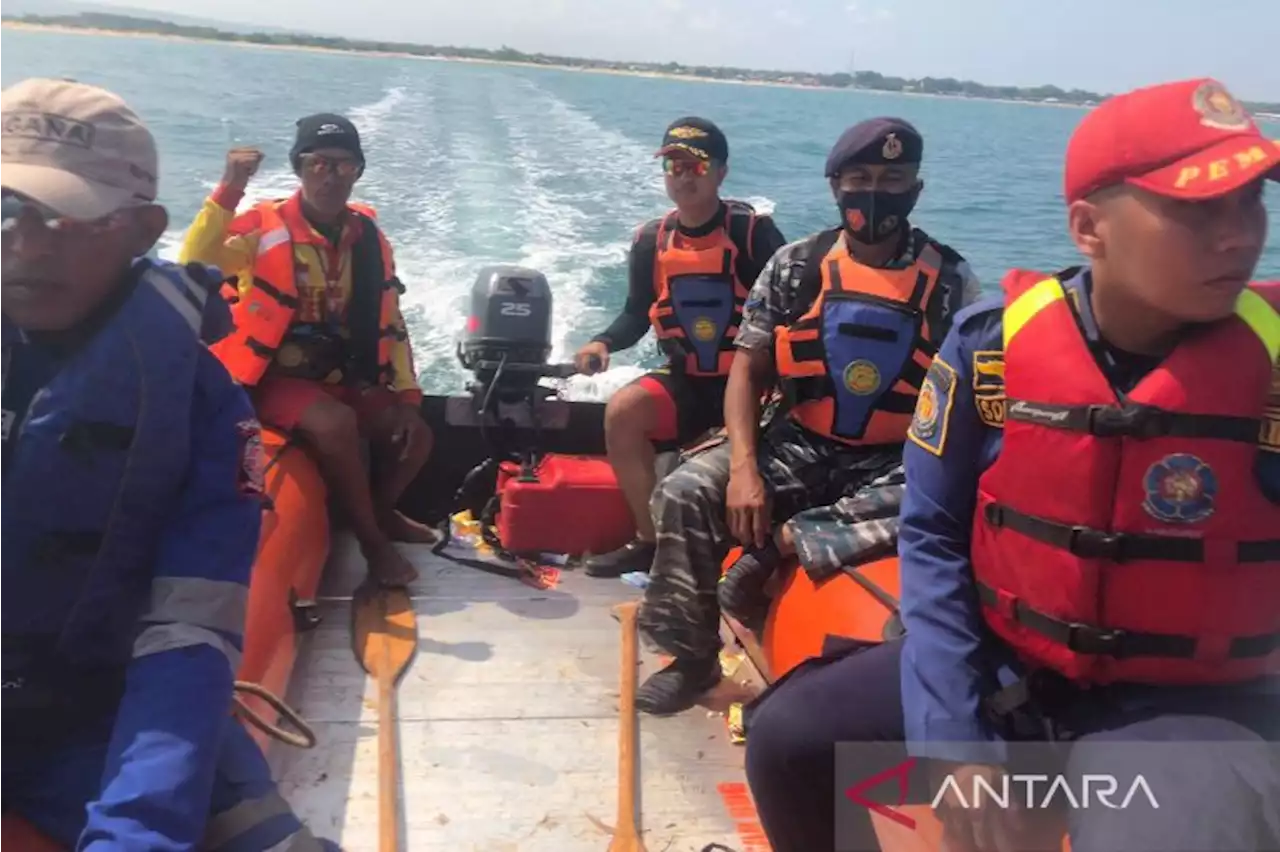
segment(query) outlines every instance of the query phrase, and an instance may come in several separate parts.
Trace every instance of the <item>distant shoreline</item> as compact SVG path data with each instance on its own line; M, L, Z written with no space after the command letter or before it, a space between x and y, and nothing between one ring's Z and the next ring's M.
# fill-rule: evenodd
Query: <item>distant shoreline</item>
M685 68L684 72L658 70L653 63L628 63L537 55L521 60L525 54L505 48L497 53L514 53L514 57L461 55L455 53L492 53L496 51L461 48L432 48L420 45L379 42L348 42L352 45L280 43L272 33L231 33L207 27L181 27L162 20L113 15L100 16L80 24L75 16L38 19L6 18L0 21L0 27L22 31L135 38L268 49L276 49L377 58L422 60L539 69L640 78L805 90L841 91L877 95L987 102L1087 110L1095 107L1098 101L1027 97L1004 97L994 94L918 91L911 87L899 89L866 85L835 85L821 79L850 75L787 74L781 79L764 79L763 75L783 73L723 69ZM1267 124L1280 122L1280 104L1256 103L1251 110L1254 117ZM287 37L343 42L348 39L291 34ZM457 52L452 53L378 49L382 46ZM1105 99L1105 95L1073 90L1071 94ZM717 72L733 72L737 76L713 76ZM963 81L958 85L986 87ZM169 32L165 29L185 29L189 32ZM930 78L913 82L928 84Z
M400 52L339 48L314 45L273 44L244 40L228 40L187 36L142 30L74 26L57 24L41 24L4 19L0 24L2 28L23 31L133 38L146 38L164 41L223 45L235 47L296 51L389 59L402 59L558 70L571 72L690 82L804 90L839 91L888 96L1004 103L1028 106L1085 109L1092 108L1082 104L901 91L755 80L741 80L649 71L601 68L495 59L415 54Z

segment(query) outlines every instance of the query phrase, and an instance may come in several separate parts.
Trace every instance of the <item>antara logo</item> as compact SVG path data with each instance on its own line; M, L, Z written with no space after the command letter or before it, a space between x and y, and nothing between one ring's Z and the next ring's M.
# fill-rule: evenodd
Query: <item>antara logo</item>
M1020 807L1031 809L1046 809L1064 804L1072 810L1100 806L1115 809L1125 809L1140 795L1155 809L1160 807L1149 784L1141 774L1124 785L1114 776L1106 774L1085 774L1074 783L1059 775L1010 773L1003 775L995 786L982 776L974 775L967 791L953 775L946 775L929 805L937 811L946 800L950 806L971 809L989 806L1001 808ZM917 827L917 820L899 810L906 804L910 774L918 759L911 759L871 776L846 789L845 797L873 813L913 830ZM897 802L892 806L869 799L868 792L881 784L896 780L898 789ZM1015 797L1014 790L1024 790L1024 796ZM1127 790L1117 802L1117 795L1121 789Z

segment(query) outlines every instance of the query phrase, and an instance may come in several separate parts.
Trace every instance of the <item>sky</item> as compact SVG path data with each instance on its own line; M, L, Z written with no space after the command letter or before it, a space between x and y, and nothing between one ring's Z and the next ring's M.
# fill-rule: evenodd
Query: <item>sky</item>
M494 48L506 45L524 51L602 58L822 72L869 70L905 77L954 77L994 85L1054 85L1108 93L1185 77L1216 76L1239 98L1280 102L1280 0L833 0L369 0L129 0L128 6L363 38Z

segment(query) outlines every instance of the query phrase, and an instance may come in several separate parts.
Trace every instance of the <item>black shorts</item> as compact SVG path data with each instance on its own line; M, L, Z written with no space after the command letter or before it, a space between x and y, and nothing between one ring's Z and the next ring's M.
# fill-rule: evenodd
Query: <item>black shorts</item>
M634 381L643 388L654 398L658 406L657 426L649 437L659 451L673 450L684 446L698 438L709 430L724 427L724 399L727 376L690 376L684 373L657 369Z

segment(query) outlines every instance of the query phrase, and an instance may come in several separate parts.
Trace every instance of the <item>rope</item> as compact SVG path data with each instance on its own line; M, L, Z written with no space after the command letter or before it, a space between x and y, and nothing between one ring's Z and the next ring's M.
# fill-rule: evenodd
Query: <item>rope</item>
M317 743L317 738L313 730L299 714L282 700L260 685L245 681L236 681L234 685L235 692L254 696L264 701L295 729L299 732L293 733L267 721L251 708L237 694L233 699L235 713L239 712L249 723L270 737L284 744L303 749L313 749Z

